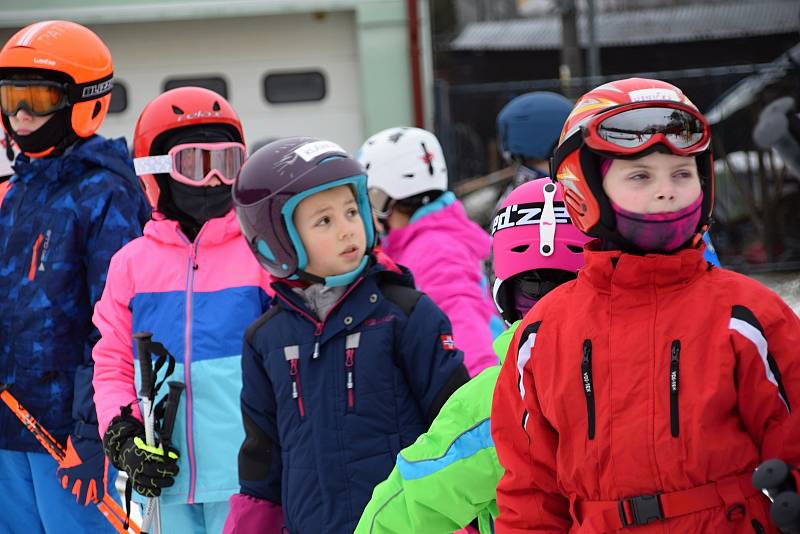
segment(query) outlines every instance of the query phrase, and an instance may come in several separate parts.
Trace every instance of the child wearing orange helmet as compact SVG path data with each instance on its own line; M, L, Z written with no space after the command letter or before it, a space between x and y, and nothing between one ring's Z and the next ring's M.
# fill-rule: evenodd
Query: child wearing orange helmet
M148 528L149 532L178 533L222 533L230 496L238 491L237 452L245 436L239 401L242 385L241 362L242 341L246 327L268 309L269 276L256 261L243 238L232 207L231 185L246 157L242 126L232 106L217 93L200 87L184 87L167 91L150 102L139 115L134 136L135 167L154 212L144 229L144 236L124 246L111 260L106 287L92 317L102 336L92 351L95 364L94 387L100 430L107 454L114 466L127 472L138 502L159 496L160 529ZM174 426L173 450L154 455L148 447L136 390L141 377L131 333L147 331L175 357L175 368L169 379L186 384ZM156 393L156 401L167 394L166 386Z
M0 50L0 120L7 137L11 137L21 153L15 159L13 175L0 192L0 284L4 297L0 314L0 381L67 450L60 469L28 430L5 408L0 409L0 492L16 500L0 514L0 532L111 532L111 527L94 505L108 492L115 494L113 469L110 475L100 440L93 400L91 348L99 337L91 322L92 308L102 292L110 257L124 244L139 235L149 211L136 179L124 139L109 140L95 134L108 111L113 73L111 55L102 40L87 28L67 21L43 21L21 29Z
M541 299L519 326L498 380L492 411L492 435L505 473L497 488L499 515L496 532L547 532L604 533L635 526L637 532L726 533L778 532L769 522L768 500L750 484L752 472L764 459L775 457L794 463L800 461L800 420L790 409L800 401L800 320L778 296L753 280L711 265L703 257L702 233L709 227L714 193L709 124L677 86L656 80L629 79L604 84L580 98L565 124L551 167L564 189L567 208L576 227L596 239L584 247L586 264L575 281L564 284Z

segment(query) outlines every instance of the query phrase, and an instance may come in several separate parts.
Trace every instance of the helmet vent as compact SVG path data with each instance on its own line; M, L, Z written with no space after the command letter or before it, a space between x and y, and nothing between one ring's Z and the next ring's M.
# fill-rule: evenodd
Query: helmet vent
M405 178L413 179L415 176L415 174L413 173L406 173L402 175Z
M369 170L369 169L371 165L370 161L369 163L368 161L365 165L365 170Z
M219 101L215 101L212 108L213 111L220 111L220 106L218 102Z
M524 244L512 248L511 251L517 253L524 253L529 248L529 244Z
M434 168L432 163L433 159L433 154L428 151L426 147L424 142L422 142L421 145L423 153L423 161L427 163L429 175L432 176L434 175Z
M98 116L102 108L102 106L99 100L95 102L95 104L92 115L92 119L93 119Z
M583 252L583 248L579 246L568 244L566 245L569 250L574 253L580 254Z
M184 111L180 108L174 105L172 105L172 111L177 115L183 115L184 113Z

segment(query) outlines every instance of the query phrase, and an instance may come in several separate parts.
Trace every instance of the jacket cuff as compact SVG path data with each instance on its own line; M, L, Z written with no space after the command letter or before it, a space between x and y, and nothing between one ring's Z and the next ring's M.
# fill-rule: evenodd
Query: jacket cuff
M224 527L223 534L279 534L283 531L284 520L281 506L266 500L240 493L236 493L230 499L230 510Z
M76 438L87 439L98 441L102 438L100 438L98 424L94 423L88 423L81 421L77 421L75 424L71 435Z

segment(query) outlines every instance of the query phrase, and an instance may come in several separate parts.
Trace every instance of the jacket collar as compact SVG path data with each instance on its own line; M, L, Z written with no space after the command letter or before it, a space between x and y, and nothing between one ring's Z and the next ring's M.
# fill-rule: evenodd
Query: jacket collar
M425 205L416 210L409 220L409 224L412 224L428 215L439 211L455 203L456 199L455 194L449 191L446 191L436 200Z
M79 139L61 155L57 157L36 158L32 159L24 154L18 155L13 166L15 173L11 180L29 184L32 180L50 182L80 178L80 174L88 169L96 167L107 169L121 176L135 177L127 146L122 138L118 139L107 139L98 135L94 135L85 139Z
M655 287L661 289L679 289L695 280L710 268L703 255L705 247L702 243L695 248L687 248L672 254L657 254L637 255L615 250L608 251L600 250L600 243L596 240L586 246L584 252L585 265L579 272L579 278L587 282L600 291L609 292L614 288L638 289L636 288Z
M203 246L216 245L241 236L241 230L236 218L234 210L232 208L224 217L211 219L204 224L197 236L195 243L202 242ZM181 230L178 221L160 217L152 219L146 223L143 231L144 235L165 244L180 246L186 246L190 242Z
M406 268L396 266L384 255L376 260L372 260L362 276L352 283L328 313L324 320L320 320L293 289L299 285L295 282L283 280L273 282L271 286L276 294L273 305L277 304L302 315L316 324L323 323L323 329L319 336L319 342L323 344L343 330L352 330L373 314L373 308L383 300L379 287L382 280L387 280L394 284L414 288L413 278ZM371 298L375 294L377 299Z

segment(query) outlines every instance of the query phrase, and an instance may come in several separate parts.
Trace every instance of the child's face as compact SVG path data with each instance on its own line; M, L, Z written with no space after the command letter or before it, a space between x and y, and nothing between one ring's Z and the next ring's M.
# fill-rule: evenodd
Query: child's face
M701 193L701 185L694 157L685 157L654 152L643 157L633 160L614 159L603 180L603 189L610 200L618 206L630 212L644 214L674 212L686 207L696 200Z
M294 211L293 220L308 257L306 271L322 278L347 273L357 268L365 253L366 247L366 238L364 224L358 210L355 198L350 187L343 185L316 193L302 200Z
M8 117L10 126L17 135L23 136L28 135L36 131L50 119L54 115L51 114L44 116L33 115L24 109L19 109L17 113Z

